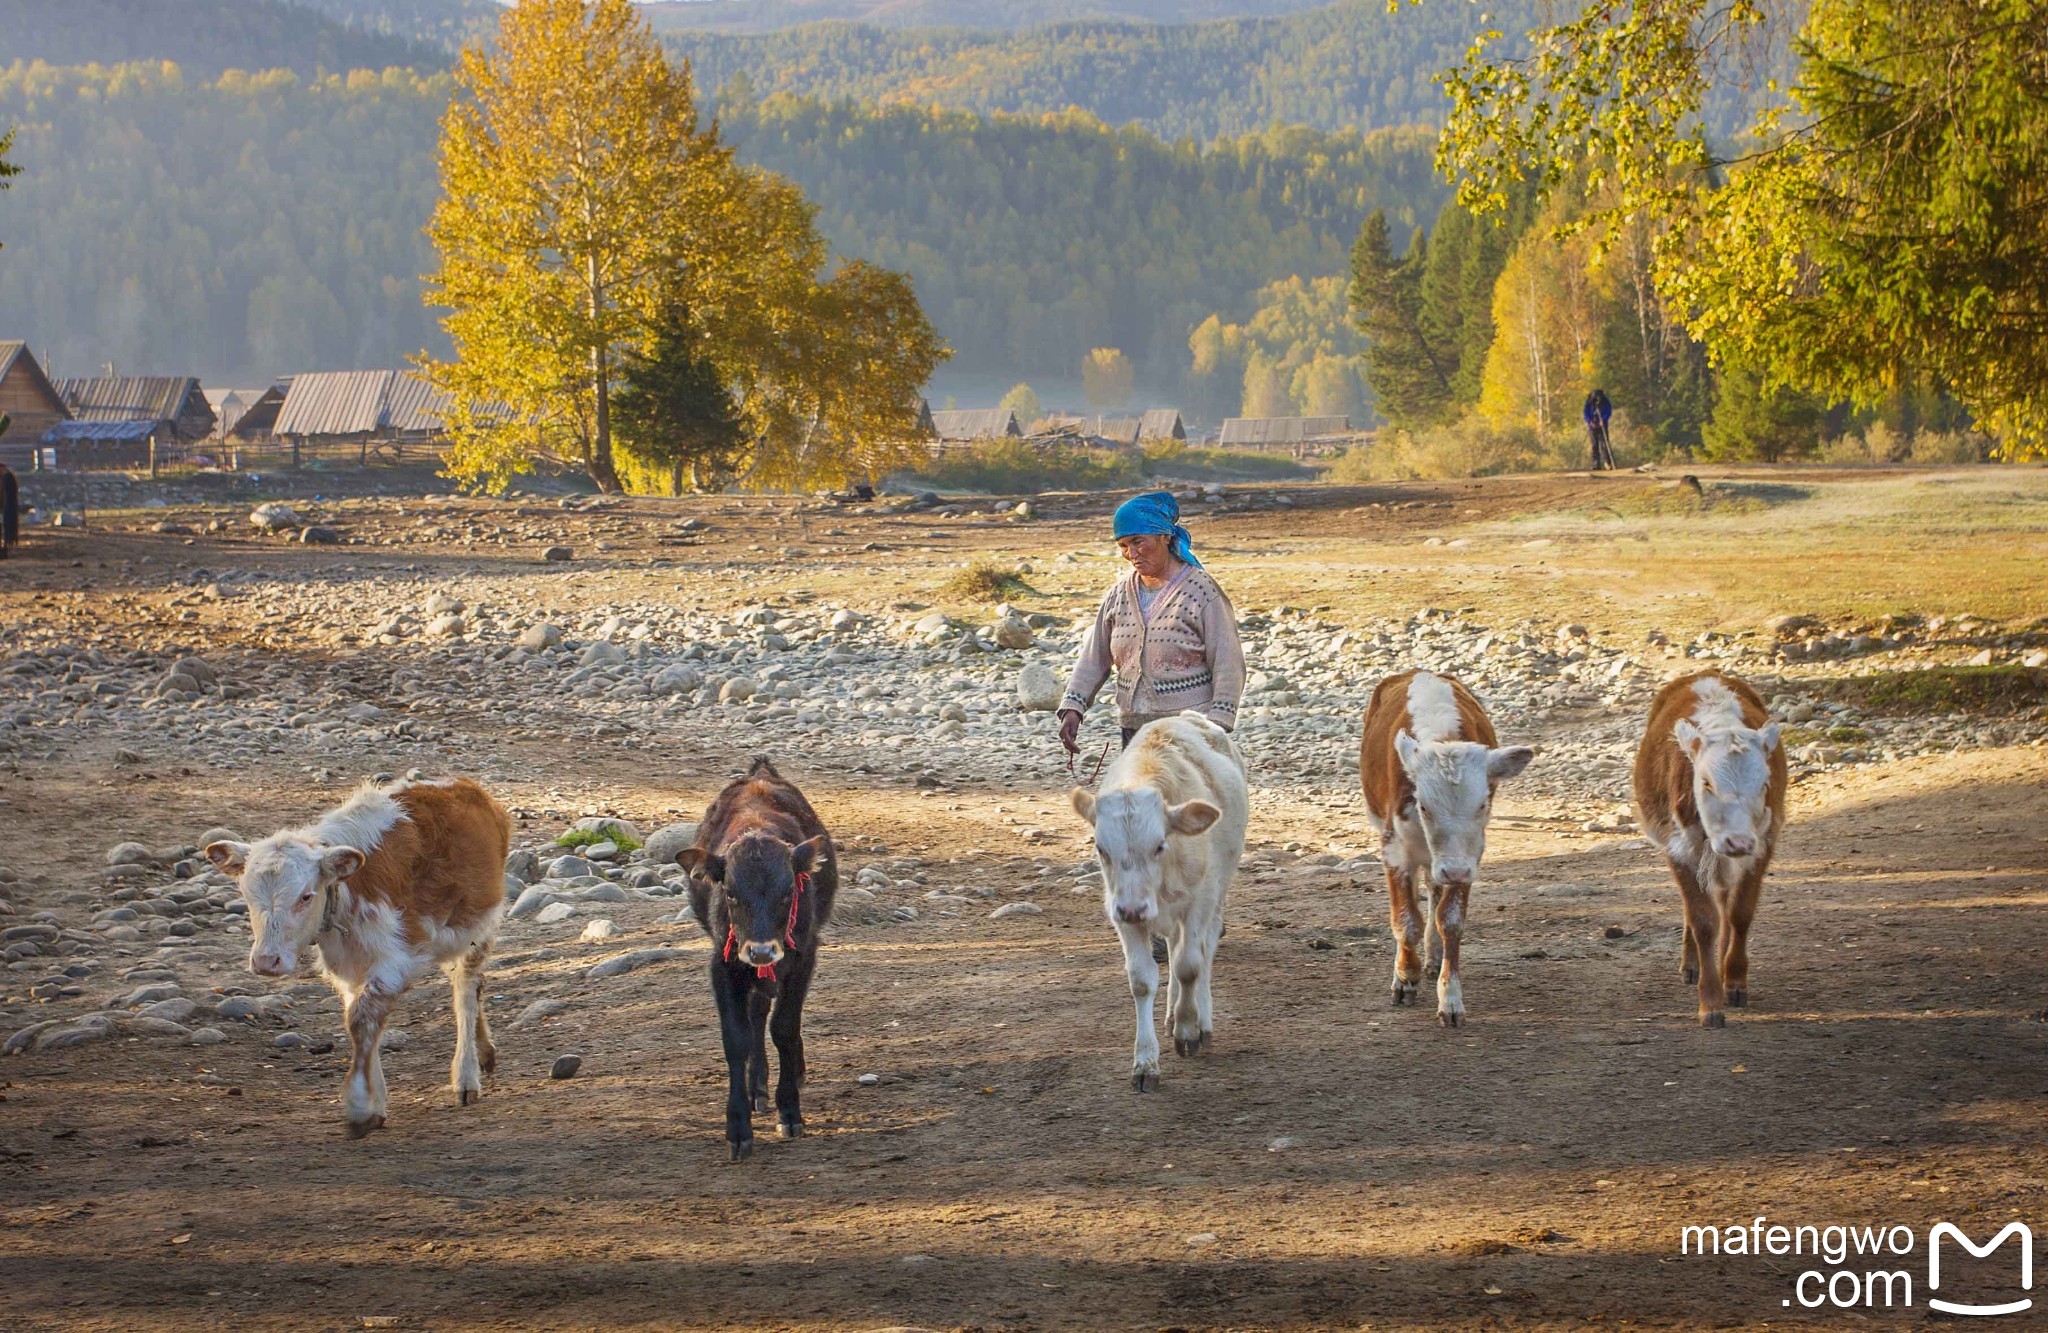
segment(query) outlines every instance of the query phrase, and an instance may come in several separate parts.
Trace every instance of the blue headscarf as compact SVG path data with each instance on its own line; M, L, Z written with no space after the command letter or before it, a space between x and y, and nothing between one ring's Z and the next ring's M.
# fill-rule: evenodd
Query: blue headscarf
M1183 562L1200 568L1201 564L1192 551L1189 533L1179 522L1179 506L1172 494L1165 492L1153 492L1136 496L1119 506L1114 515L1114 536L1119 539L1129 536L1159 534L1171 536L1173 555Z

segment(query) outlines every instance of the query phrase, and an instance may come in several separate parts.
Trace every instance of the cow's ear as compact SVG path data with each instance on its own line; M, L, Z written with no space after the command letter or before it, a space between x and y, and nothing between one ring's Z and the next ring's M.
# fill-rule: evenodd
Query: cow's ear
M1535 752L1532 747L1519 746L1493 749L1489 754L1487 768L1489 781L1498 782L1518 776L1533 759Z
M1071 793L1071 802L1076 813L1092 826L1095 822L1097 803L1095 793L1084 787L1076 786Z
M700 848L690 846L677 854L676 862L694 875L699 875L707 881L715 883L723 881L725 870L725 859Z
M1682 717L1674 724L1673 735L1678 745L1691 758L1696 761L1704 742L1704 736L1697 726L1688 719Z
M202 853L222 872L238 876L245 868L250 845L242 842L226 840L222 840L207 844Z
M1406 730L1396 733L1394 743L1398 759L1404 769L1413 777L1421 748L1420 743Z
M1763 750L1766 754L1779 747L1781 740L1781 728L1779 723L1772 721L1758 731Z
M330 884L344 880L361 869L367 857L358 849L346 846L332 846L322 849L320 856L320 876L322 884Z
M819 857L826 853L828 838L822 834L798 844L792 851L792 864L797 873L806 873L810 871Z
M1205 801L1193 800L1167 808L1167 821L1170 831L1178 834L1193 835L1205 832L1217 822L1221 814L1219 807Z

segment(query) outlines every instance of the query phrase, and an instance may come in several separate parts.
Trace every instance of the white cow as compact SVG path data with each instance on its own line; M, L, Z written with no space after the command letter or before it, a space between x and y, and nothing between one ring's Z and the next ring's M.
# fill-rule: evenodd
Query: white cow
M1244 851L1249 809L1244 760L1226 731L1192 710L1145 725L1103 775L1097 791L1074 788L1073 808L1092 825L1103 875L1106 912L1120 939L1137 1017L1132 1082L1138 1092L1155 1090L1159 1075L1159 1047L1153 1018L1158 969L1150 948L1155 933L1169 940L1169 1007L1177 1054L1191 1056L1206 1052L1212 1037L1211 969L1220 933L1226 892Z

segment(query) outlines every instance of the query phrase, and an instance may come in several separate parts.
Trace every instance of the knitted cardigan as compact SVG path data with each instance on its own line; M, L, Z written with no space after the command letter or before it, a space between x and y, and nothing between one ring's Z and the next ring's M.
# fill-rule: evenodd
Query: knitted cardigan
M1190 566L1174 585L1155 594L1149 621L1141 614L1135 571L1116 582L1104 597L1095 623L1086 635L1060 707L1084 713L1113 671L1116 678L1115 695L1122 725L1132 726L1150 718L1196 708L1226 730L1234 729L1245 679L1245 665L1233 607L1216 583L1202 568Z

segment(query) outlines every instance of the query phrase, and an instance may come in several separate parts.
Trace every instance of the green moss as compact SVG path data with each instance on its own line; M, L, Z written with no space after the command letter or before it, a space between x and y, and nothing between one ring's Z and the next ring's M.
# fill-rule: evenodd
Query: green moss
M617 846L621 855L628 854L644 846L641 842L621 832L608 832L596 830L572 830L559 836L554 842L558 846L567 849L581 849L601 842L610 841Z
M2048 669L2007 666L1936 667L1927 670L1883 673L1846 678L1823 687L1836 698L1874 712L1904 715L1959 713L2006 715L2025 712L2048 702Z

